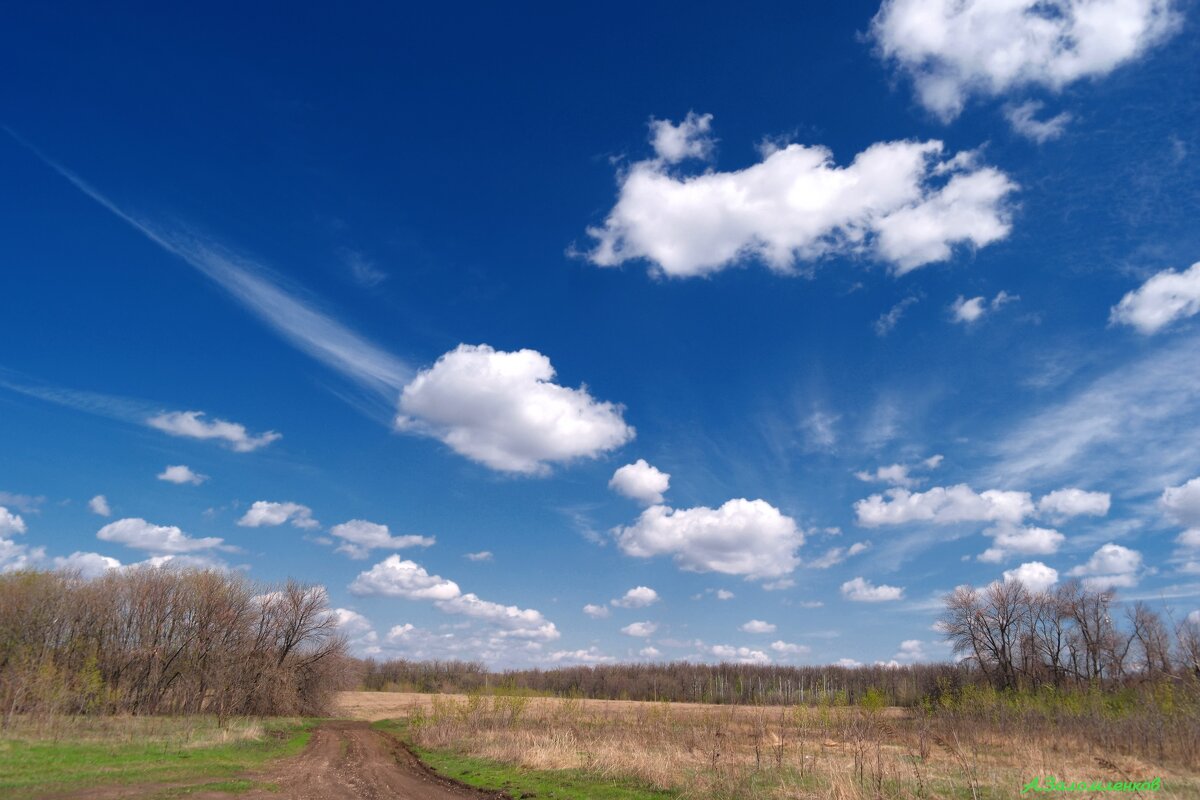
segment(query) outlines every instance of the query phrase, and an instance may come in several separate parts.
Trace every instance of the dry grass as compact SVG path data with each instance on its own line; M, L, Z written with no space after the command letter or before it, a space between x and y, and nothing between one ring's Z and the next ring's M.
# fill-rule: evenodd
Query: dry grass
M181 716L177 717L125 715L95 716L33 715L12 717L10 724L0 729L0 749L6 740L54 742L123 744L128 743L153 743L166 749L203 748L244 741L259 741L266 735L263 722L255 718L242 718L227 720L222 724L215 716ZM277 723L291 726L298 725L301 720L279 718Z
M407 716L414 741L425 748L444 749L539 769L581 769L604 776L630 778L679 791L684 798L842 798L1013 797L1030 779L1044 775L1070 780L1141 780L1162 777L1163 787L1155 796L1200 798L1200 775L1184 767L1094 751L1082 740L1061 730L1052 735L992 731L987 727L891 707L873 712L858 708L750 707L621 701L353 692L340 695L340 713L372 720Z

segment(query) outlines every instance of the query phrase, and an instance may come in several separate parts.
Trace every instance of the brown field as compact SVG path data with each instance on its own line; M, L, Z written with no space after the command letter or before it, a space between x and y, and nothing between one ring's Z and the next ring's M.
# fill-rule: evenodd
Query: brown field
M438 695L378 692L346 692L338 695L338 714L364 720L408 718L414 743L539 769L580 769L595 774L633 779L679 791L684 798L828 798L1015 797L1030 779L1052 775L1064 781L1141 781L1161 777L1162 789L1139 796L1200 798L1200 774L1177 754L1163 749L1163 759L1107 751L1068 730L1013 729L1005 725L970 724L900 708L764 707L471 695Z

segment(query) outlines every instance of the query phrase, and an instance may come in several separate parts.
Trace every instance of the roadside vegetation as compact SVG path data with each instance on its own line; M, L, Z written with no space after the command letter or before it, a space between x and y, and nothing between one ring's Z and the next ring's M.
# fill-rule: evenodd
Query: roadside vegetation
M266 721L241 719L220 721L210 716L176 717L133 717L111 716L26 718L15 721L0 734L0 796L11 798L42 796L109 785L196 784L205 788L237 791L250 788L255 784L238 776L275 758L299 753L307 743L312 720L277 718Z

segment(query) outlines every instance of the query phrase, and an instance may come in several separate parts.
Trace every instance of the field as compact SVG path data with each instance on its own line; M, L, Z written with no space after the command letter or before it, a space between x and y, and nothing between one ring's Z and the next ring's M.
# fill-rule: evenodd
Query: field
M433 800L498 797L568 800L712 800L808 798L1015 798L1031 780L1053 777L1063 781L1161 781L1158 789L1143 788L1128 795L1200 799L1199 755L1169 729L1157 745L1151 737L1137 743L1137 715L1107 721L1125 744L1102 747L1087 729L1054 724L1041 727L991 708L989 719L864 703L854 706L746 706L532 697L515 694L424 694L393 692L343 692L337 696L336 720L235 719L110 716L18 718L0 733L0 797L70 800L173 797L322 800L358 797ZM1088 709L1075 710L1080 721L1091 719Z
M993 798L1017 796L1029 781L1044 776L1069 781L1139 782L1162 778L1154 797L1200 797L1200 773L1184 764L1187 755L1164 749L1162 760L1097 748L1089 739L1062 728L1014 728L998 717L993 725L964 723L963 718L925 714L919 710L859 707L757 707L472 695L430 695L358 692L340 695L342 713L366 719L408 719L404 731L432 764L453 768L456 757L571 775L584 774L672 791L682 798L908 798L931 797Z

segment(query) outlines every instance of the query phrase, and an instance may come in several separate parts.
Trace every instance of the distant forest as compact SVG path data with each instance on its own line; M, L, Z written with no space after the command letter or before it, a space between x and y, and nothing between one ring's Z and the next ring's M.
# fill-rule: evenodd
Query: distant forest
M453 661L366 660L359 663L362 687L369 690L432 692L509 692L585 698L745 704L855 704L870 691L881 692L891 705L910 706L961 693L965 687L985 687L999 691L1052 690L1060 694L1083 691L1110 690L1167 682L1194 690L1200 677L1200 622L1193 618L1172 622L1142 603L1120 604L1113 593L1072 581L1045 592L1032 592L1017 582L995 583L983 588L961 587L948 595L938 626L958 657L955 663L867 665L855 667L673 662L618 664L490 672L480 663Z

